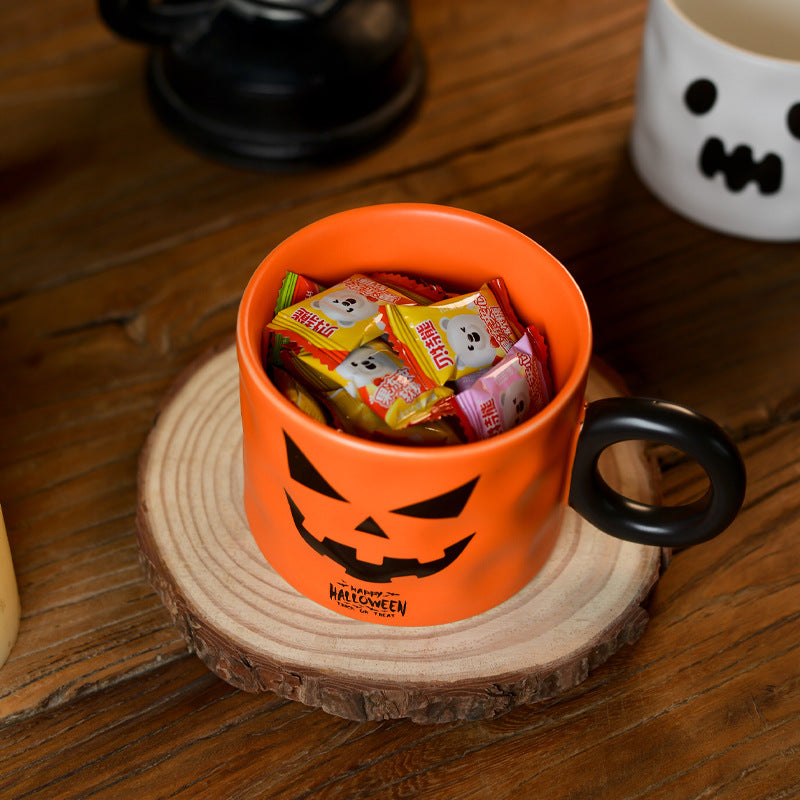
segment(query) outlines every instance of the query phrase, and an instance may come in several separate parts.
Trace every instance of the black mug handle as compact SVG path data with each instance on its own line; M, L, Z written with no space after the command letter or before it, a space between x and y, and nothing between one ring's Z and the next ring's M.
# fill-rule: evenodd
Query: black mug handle
M711 539L723 531L734 519L742 505L746 483L745 468L739 451L724 431L710 419L687 407L663 401L642 398L616 397L591 402L587 407L573 465L569 503L581 516L601 530L618 538L643 544L671 547L683 547ZM607 446L627 440L643 440L659 442L679 449L697 461L707 474L710 484L704 496L695 502L679 506L653 506L635 501L614 491L601 476L598 467L598 459Z

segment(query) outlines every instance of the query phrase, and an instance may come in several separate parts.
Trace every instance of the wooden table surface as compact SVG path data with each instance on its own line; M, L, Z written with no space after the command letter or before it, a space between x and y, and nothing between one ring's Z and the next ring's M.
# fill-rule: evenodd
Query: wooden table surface
M117 38L99 22L92 3L75 0L4 2L0 54L2 233L0 244L0 492L24 610L19 639L0 675L0 797L5 798L499 798L790 798L800 794L800 252L797 244L762 244L716 234L677 217L642 188L626 153L646 0L574 0L492 3L481 0L416 0L412 5L429 66L427 94L414 122L385 147L345 166L297 174L263 175L213 163L178 144L154 119L144 92L144 48ZM358 724L277 697L239 692L209 672L184 643L140 569L134 527L138 456L160 401L181 369L232 332L243 286L262 257L288 234L319 217L347 208L390 201L425 201L462 207L502 220L541 242L571 270L586 294L595 325L596 352L619 371L633 392L689 404L720 422L740 445L750 479L743 511L725 534L676 555L651 599L646 632L559 700L517 709L494 720L421 726L402 720ZM673 504L698 495L705 483L698 468L674 453L662 452L665 499Z

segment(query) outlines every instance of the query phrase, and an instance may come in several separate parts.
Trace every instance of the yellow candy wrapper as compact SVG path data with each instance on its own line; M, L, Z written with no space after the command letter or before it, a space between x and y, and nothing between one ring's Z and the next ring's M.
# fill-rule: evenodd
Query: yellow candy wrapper
M306 350L289 355L294 362L293 371L302 376L306 383L316 390L324 391L332 382L355 398L359 398L391 428L400 429L427 419L436 403L454 394L450 388L442 387L425 388L410 369L385 340L377 339L355 349L334 369L330 369Z
M399 291L363 274L354 274L343 281L313 296L279 311L266 328L286 336L295 346L306 349L328 367L335 368L347 355L358 347L382 335L381 305L410 304L414 302Z
M332 415L335 425L345 432L360 437L383 442L416 446L438 446L464 443L464 438L460 435L458 427L443 419L429 420L399 429L392 428L358 396L354 397L344 388L324 394L321 399Z
M474 292L427 306L386 306L382 308L384 322L391 344L426 388L441 386L499 362L520 338L524 329L513 310L504 285L500 279L494 279Z
M272 380L284 396L305 413L322 424L329 424L329 420L326 416L322 406L302 383L281 368L272 368Z
M317 394L328 392L341 388L343 384L341 377L328 368L306 350L283 350L280 355L281 366L304 385Z

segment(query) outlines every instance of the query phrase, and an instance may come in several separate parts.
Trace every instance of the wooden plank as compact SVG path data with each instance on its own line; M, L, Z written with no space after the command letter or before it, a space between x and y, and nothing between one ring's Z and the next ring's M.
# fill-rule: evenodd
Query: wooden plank
M0 46L0 106L3 110L0 272L0 489L23 599L23 627L11 660L0 673L0 795L14 797L158 796L197 797L387 797L540 796L784 798L799 794L800 716L797 705L797 573L800 376L799 253L796 246L755 244L711 233L673 216L644 190L630 169L625 151L645 0L488 4L474 0L413 3L430 64L429 92L417 121L385 148L355 163L311 174L266 176L230 170L205 160L173 141L152 117L142 89L143 48L117 40L97 21L93 5L73 0L30 0L4 9L6 36ZM133 531L136 458L157 406L173 377L209 344L230 333L244 281L267 250L304 223L345 207L398 199L459 204L510 223L542 242L569 266L585 290L594 317L597 352L618 369L634 391L690 403L726 424L743 446L751 482L745 509L729 533L676 557L651 604L652 621L636 649L626 648L559 704L515 711L493 722L447 725L423 732L408 723L354 725L302 707L231 691L190 655L139 571ZM673 453L662 452L669 500L687 499L703 487L696 470ZM18 722L8 723L10 686Z
M121 797L154 791L177 798L266 797L287 799L311 796L367 798L413 796L449 799L490 792L506 799L535 791L555 800L589 794L607 800L712 796L724 799L790 797L800 789L800 694L797 690L798 628L796 566L784 557L800 533L800 496L796 466L783 445L800 446L800 425L792 423L746 441L743 448L752 475L741 521L717 539L677 554L651 602L652 620L636 648L626 648L559 703L518 709L498 719L421 728L407 722L355 724L290 703L236 691L211 676L194 656L152 671L135 693L124 683L14 725L14 735L0 740L1 788L15 797ZM697 492L700 483L675 466L667 498L677 502Z
M37 52L18 51L18 59L39 58L35 68L0 79L0 92L7 97L9 135L0 146L0 166L13 160L15 167L13 195L28 202L8 206L8 237L0 254L11 266L0 285L0 297L20 290L22 280L27 288L90 273L143 254L172 249L174 245L249 218L258 220L306 200L370 185L382 176L403 176L494 141L500 141L630 97L633 78L630 54L637 48L642 6L621 12L612 0L594 5L585 28L568 25L576 3L546 4L532 14L519 15L521 27L510 37L508 16L488 13L476 5L457 13L446 3L437 13L418 3L418 25L431 63L428 96L415 124L391 145L347 167L297 175L263 176L215 165L174 142L156 123L146 103L142 81L143 49L105 34L105 45L75 43L69 71ZM502 48L503 60L490 69L487 64ZM584 65L592 70L598 81L586 82ZM52 146L52 127L58 124L58 148ZM85 213L91 213L91 230L84 228ZM443 26L428 35L424 25Z
M112 54L127 77L96 127L86 122L98 94L67 98L84 111L65 125L97 145L83 164L72 151L34 187L36 202L12 211L11 258L2 274L12 295L17 280L32 287L4 304L0 364L14 388L2 400L6 448L0 454L0 481L23 594L25 617L19 651L52 629L53 601L40 577L53 561L42 557L59 546L65 585L91 583L97 567L110 577L104 590L87 596L65 634L92 643L111 591L124 598L138 570L131 536L135 460L154 411L172 377L207 345L232 331L239 295L252 269L272 245L305 223L340 209L373 202L423 199L465 206L507 221L547 244L581 278L595 316L599 348L640 392L685 401L735 426L763 407L768 420L789 404L786 375L797 375L798 329L783 326L798 304L795 251L749 245L710 234L672 217L653 202L626 169L622 150L630 118L629 95L635 14L606 3L596 9L597 41L568 27L554 5L529 18L514 39L508 70L505 61L476 87L442 68L433 79L431 105L445 110L421 116L416 128L445 126L435 148L423 129L392 145L424 157L396 172L390 148L358 164L326 173L271 179L225 170L181 151L155 128L145 137L146 116L129 99L139 78L140 59L124 44L86 47L78 36L75 69L101 85L116 73L102 60ZM474 8L433 14L433 58L454 71L481 43L509 37L507 20ZM37 130L23 146L38 149L45 130L40 114L53 114L53 94L68 79L48 63L37 73L4 81L40 81L12 107L23 130ZM68 659L69 667L18 664L19 675L36 674L43 683L27 697L32 708L58 697L63 683L74 693L92 690L96 662ZM544 74L562 57L580 82L571 46L590 59L601 80L571 111L572 95ZM117 633L127 641L107 680L151 662L151 647L133 637L136 626L120 621ZM523 64L526 37L537 24L561 33L551 48ZM496 121L456 139L451 133L464 127L463 109L476 107ZM732 349L726 327L732 305L747 322L748 335ZM755 306L752 283L768 268L780 287ZM156 653L171 659L183 651L164 620ZM721 302L711 309L684 302L713 282ZM107 179L99 178L122 143L131 150ZM153 598L132 618L144 624L161 613ZM682 255L690 247L704 254L704 272ZM524 119L494 114L509 103ZM54 638L49 653L64 652L63 639ZM747 358L748 369L730 369L735 358ZM466 49L456 54L434 49L451 46ZM135 138L122 135L126 125L137 131ZM176 147L176 159L158 151ZM286 207L286 192L298 199ZM696 380L711 371L713 381Z

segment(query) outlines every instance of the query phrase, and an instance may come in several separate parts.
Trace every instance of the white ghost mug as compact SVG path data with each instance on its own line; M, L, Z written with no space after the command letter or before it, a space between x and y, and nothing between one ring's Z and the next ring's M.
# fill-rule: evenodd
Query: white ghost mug
M643 182L662 202L687 218L717 231L746 238L774 241L800 240L800 0L650 0L636 91L636 106L630 144L633 165Z

